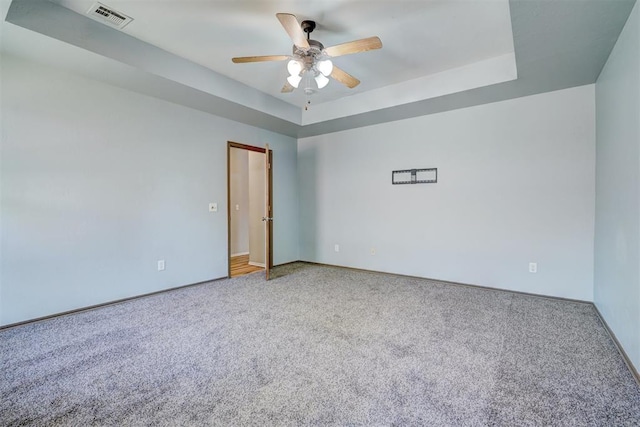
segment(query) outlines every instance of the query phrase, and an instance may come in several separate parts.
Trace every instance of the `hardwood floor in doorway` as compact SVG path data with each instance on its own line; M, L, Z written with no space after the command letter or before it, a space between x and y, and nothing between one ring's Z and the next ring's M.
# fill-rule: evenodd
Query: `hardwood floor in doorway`
M251 273L258 271L262 271L265 269L263 267L255 266L249 264L249 255L240 255L231 257L231 277L239 276Z

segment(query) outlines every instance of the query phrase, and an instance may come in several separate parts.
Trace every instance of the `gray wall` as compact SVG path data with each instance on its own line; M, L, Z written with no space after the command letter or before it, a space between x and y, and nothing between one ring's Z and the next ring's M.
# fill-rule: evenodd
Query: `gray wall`
M595 303L636 367L640 369L640 120L640 10L637 2L596 84L597 133L595 257Z
M241 124L114 87L79 76L4 55L1 62L2 81L1 214L0 324L7 324L172 287L227 276L226 144L229 140L261 146L268 142L274 152L274 263L279 264L298 259L297 147L295 139ZM208 213L208 202L218 202L218 213ZM157 272L158 259L166 259L166 271Z
M248 151L243 149L231 148L230 153L230 187L231 219L230 224L231 230L230 234L231 238L231 255L249 254L249 190Z
M595 134L594 85L581 87L298 140L298 156L300 191L300 255L303 260L412 275L583 300L593 300L593 258ZM391 172L396 169L438 167L438 184L391 185ZM528 273L530 261L538 262L538 274ZM340 252L334 252L334 244L340 244Z

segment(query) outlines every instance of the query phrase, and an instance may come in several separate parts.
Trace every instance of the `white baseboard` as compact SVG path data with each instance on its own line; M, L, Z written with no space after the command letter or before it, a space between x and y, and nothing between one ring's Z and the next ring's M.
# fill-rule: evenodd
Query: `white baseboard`
M247 264L254 266L265 268L266 267L264 263L260 263L249 261L249 263Z
M231 256L232 257L245 255L249 255L249 252L241 252L239 253L232 253Z

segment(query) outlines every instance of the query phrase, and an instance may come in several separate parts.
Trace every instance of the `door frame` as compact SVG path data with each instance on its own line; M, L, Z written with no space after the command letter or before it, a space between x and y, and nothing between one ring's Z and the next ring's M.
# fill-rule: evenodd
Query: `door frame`
M231 277L231 193L231 167L230 160L232 148L242 149L262 153L266 155L269 161L267 199L269 208L268 217L273 217L273 156L271 148L267 154L265 148L235 142L231 141L227 141L227 229L228 239L227 243L228 273L227 277ZM268 235L268 252L265 256L266 265L269 269L273 267L273 221L268 221L269 232Z

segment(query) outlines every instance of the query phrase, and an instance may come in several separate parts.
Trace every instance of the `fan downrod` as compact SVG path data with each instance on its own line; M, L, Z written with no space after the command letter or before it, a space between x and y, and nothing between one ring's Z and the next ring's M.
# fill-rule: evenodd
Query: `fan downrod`
M303 31L307 34L307 39L311 38L310 37L310 33L316 28L316 22L311 20L305 20L301 22L301 27Z

